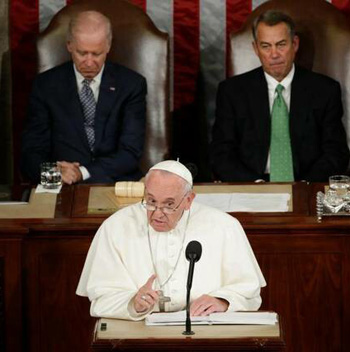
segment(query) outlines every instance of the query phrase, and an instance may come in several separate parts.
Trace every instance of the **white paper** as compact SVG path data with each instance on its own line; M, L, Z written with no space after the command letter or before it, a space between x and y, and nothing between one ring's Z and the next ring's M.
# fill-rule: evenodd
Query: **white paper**
M195 325L226 324L231 324L244 325L248 324L255 325L274 325L277 321L277 314L274 312L253 311L255 312L235 312L217 313L213 313L208 316L203 316L191 317L191 323ZM178 311L180 312L160 313L154 313L147 316L145 320L145 325L184 325L186 318L186 311Z
M35 193L50 193L57 194L61 191L62 185L55 189L48 189L44 188L41 184L38 184L36 188Z
M196 194L195 201L207 205L217 208L225 212L287 212L289 208L290 194L284 193L212 193L208 194Z
M28 202L18 201L0 201L0 206L3 205L28 205Z

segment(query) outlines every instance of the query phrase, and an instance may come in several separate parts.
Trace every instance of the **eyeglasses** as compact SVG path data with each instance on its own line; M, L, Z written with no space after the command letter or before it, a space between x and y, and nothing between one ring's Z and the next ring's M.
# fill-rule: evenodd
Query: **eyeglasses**
M189 192L186 192L177 206L175 207L174 208L165 206L161 207L157 206L153 204L149 204L144 198L141 203L148 211L154 212L158 209L165 214L171 214L177 211L183 201L188 193Z

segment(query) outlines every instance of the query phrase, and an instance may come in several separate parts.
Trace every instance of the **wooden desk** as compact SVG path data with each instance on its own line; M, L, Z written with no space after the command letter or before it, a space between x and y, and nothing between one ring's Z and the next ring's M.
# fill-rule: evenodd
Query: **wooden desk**
M101 212L89 212L88 205L91 185L75 185L74 202L72 212L72 217L77 218L105 218L114 212L113 206L113 202L107 202L111 208L104 211L101 208ZM292 192L292 207L293 211L285 213L257 213L264 217L274 217L283 215L288 216L302 216L309 215L309 187L307 183L303 182L291 184ZM204 188L209 187L215 189L215 188L219 189L226 186L233 188L232 192L242 193L242 188L244 193L249 193L249 187L252 187L250 193L260 193L262 189L266 189L265 193L275 193L278 188L286 185L270 184L258 184L254 183L246 184L241 183L231 184L203 184L198 185ZM95 187L110 187L107 197L114 194L114 188L110 185L95 185ZM239 213L248 215L248 219L252 217L252 213ZM259 188L259 191L257 192L255 188ZM222 191L216 191L219 193Z
M83 212L87 207L88 184L65 188L59 196L55 219L32 219L0 220L0 339L5 338L5 352L21 352L21 344L28 352L88 351L95 320L89 316L89 303L87 299L75 296L75 291L90 243L98 227L107 215L94 216ZM348 332L350 323L350 217L325 218L319 223L315 215L315 199L317 190L323 189L323 184L294 183L293 188L293 213L239 213L231 214L241 221L267 282L267 287L262 290L263 305L261 309L277 311L283 318L286 347L287 352L332 351L350 351L350 336Z
M271 325L193 325L192 330L196 333L190 337L182 335L185 326L147 326L142 322L127 321L112 319L99 319L96 324L92 347L93 352L112 351L169 351L171 350L182 351L254 351L258 350L265 351L285 351L285 346L281 324ZM102 323L106 324L107 329L104 331L101 327Z

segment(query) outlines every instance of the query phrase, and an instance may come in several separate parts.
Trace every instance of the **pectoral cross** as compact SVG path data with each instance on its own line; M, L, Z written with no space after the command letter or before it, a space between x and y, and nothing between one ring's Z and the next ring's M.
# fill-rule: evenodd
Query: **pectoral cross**
M158 291L159 297L159 306L160 312L164 312L165 310L165 304L166 302L170 302L171 301L170 297L166 296L164 296L164 294L162 290L160 290Z

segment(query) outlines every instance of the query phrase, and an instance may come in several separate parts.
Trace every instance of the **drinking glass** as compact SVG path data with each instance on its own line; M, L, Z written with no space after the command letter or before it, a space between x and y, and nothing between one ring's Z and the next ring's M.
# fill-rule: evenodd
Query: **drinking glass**
M337 196L341 199L344 199L348 197L348 192L350 185L350 177L345 175L335 175L329 177L329 183L330 189L335 191Z
M56 162L45 162L41 164L41 184L44 188L49 189L57 189L60 185L61 187L62 181L61 172L59 167Z

